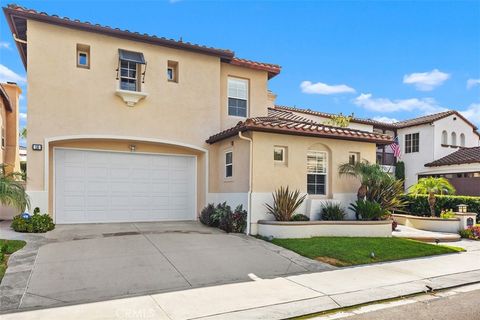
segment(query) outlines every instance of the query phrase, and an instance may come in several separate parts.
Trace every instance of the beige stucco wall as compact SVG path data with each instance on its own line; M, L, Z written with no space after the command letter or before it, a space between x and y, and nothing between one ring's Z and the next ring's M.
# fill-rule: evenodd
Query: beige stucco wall
M248 192L249 186L249 157L250 149L249 142L236 137L234 137L215 143L210 149L210 163L209 172L210 170L209 188L211 193L231 193ZM233 174L232 178L225 178L225 152L232 151L233 153ZM248 136L251 134L246 134L244 135Z
M252 115L266 113L267 87L267 72L229 65L221 62L219 58L211 56L65 28L28 20L28 109L29 125L28 129L29 175L27 189L32 192L45 190L44 170L46 147L42 152L30 150L33 143L45 145L45 140L57 137L85 135L127 137L167 140L175 144L185 144L205 149L211 148L204 140L227 126L238 122L238 118L230 119L227 115L226 83L228 75L250 79L250 109ZM143 53L148 64L142 90L149 95L132 108L127 106L114 92L118 87L116 76L119 48ZM77 44L90 45L90 69L76 68L76 48ZM167 60L178 61L179 83L166 81ZM102 146L109 149L117 146Z
M0 131L5 125L6 127L6 112L7 112L2 99L0 99ZM4 148L0 146L0 163L5 163L6 148Z
M129 152L129 146L133 144L137 153L153 153L166 154L189 155L193 155L197 156L197 212L205 206L206 184L206 155L204 152L188 148L156 143L148 143L140 141L130 141L94 139L85 139L83 140L77 140L59 141L51 143L49 147L50 151L49 156L49 208L53 208L54 174L54 152L54 148L70 148L94 150L113 151ZM47 211L52 214L51 210Z
M9 169L20 173L19 147L19 97L21 93L21 89L15 84L2 84L9 97L12 108L12 112L5 112L4 125L6 129L6 146L5 150L4 163L9 164Z
M339 178L338 173L338 166L342 163L348 162L348 158L349 152L355 152L360 153L360 157L371 162L375 162L376 147L375 143L357 142L334 139L329 139L266 133L260 132L253 132L253 154L254 158L253 179L253 192L271 192L281 186L288 186L292 189L297 189L303 193L307 192L306 178L307 176L307 166L306 162L308 150L327 151L328 155L328 168L327 199L337 193L356 193L360 183L354 179L348 178ZM274 146L283 146L288 148L287 155L287 166L275 165L273 158L273 150Z

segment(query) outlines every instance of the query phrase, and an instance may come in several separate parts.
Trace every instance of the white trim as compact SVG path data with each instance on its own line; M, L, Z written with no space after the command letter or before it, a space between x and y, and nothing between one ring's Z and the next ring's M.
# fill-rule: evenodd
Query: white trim
M136 141L141 142L149 142L165 144L184 147L203 152L205 155L205 179L206 183L205 188L205 194L204 199L206 204L209 190L209 153L208 149L189 144L171 140L162 139L146 137L108 135L88 134L86 135L77 135L61 136L46 138L44 140L44 190L38 190L41 191L45 191L48 195L49 187L49 157L50 149L49 147L51 142L55 142L69 140L95 139Z
M227 78L227 88L226 115L229 117L237 118L241 119L245 119L249 117L250 103L249 105L250 99L250 79L246 78L236 77L237 76L228 75ZM229 114L229 98L243 100L242 98L234 97L230 97L229 92L229 81L230 79L235 80L245 81L247 84L246 88L247 92L246 105L246 116L244 117L240 116L232 115Z
M328 160L329 154L327 151L321 150L317 150L311 149L313 150L307 150L307 164L306 162L307 168L307 186L306 184L307 190L308 198L316 199L323 198L328 198L329 192L329 185L328 181L329 177L329 162ZM324 154L325 166L325 193L323 194L309 194L308 191L308 175L310 174L314 174L321 175L321 173L309 173L308 170L308 159L309 153L322 153Z
M192 220L197 220L198 196L198 179L197 175L198 157L197 155L179 154L160 153L148 152L137 152L125 151L102 149L77 148L73 147L53 147L53 165L52 180L53 184L52 189L52 217L55 223L57 223L57 218L55 204L56 206L56 195L55 191L56 187L56 174L55 170L56 166L55 161L55 153L57 149L62 150L72 150L94 152L132 154L166 156L185 157L190 158L194 158L194 202L193 215ZM86 221L85 223L111 223L111 221L98 221L92 222ZM171 220L160 220L163 221L176 221L179 219L173 219ZM150 221L149 219L144 221ZM191 221L189 220L183 220L186 221Z
M233 160L234 154L232 148L230 148L224 151L224 179L227 181L232 181L232 180L234 176L234 158ZM231 166L232 170L231 176L227 176L227 165ZM227 161L226 156L229 153L231 153L231 163L229 164L227 164L226 159Z

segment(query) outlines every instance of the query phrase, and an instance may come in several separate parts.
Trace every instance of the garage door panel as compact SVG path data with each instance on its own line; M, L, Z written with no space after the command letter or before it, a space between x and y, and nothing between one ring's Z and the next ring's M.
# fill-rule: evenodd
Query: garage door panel
M103 152L67 149L55 149L55 215L57 223L119 222L140 221L185 220L195 219L195 157L109 152Z

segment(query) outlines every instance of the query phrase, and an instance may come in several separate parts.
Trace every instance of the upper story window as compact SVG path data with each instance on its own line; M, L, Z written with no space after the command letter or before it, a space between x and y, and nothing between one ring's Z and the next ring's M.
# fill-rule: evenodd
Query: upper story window
M406 134L405 137L405 153L408 153L419 152L419 133L414 133L412 134Z
M229 178L233 177L233 153L232 151L228 151L226 152L225 153L225 178Z
M228 115L230 116L247 117L248 111L248 88L249 84L248 80L236 78L228 77Z
M273 155L275 165L276 164L285 165L286 163L287 152L287 148L282 146L274 146L274 150Z
M90 67L90 46L82 44L77 44L76 53L77 51L77 67L89 69Z
M460 135L460 145L461 147L465 147L465 136L462 132Z
M442 140L441 144L444 145L448 145L448 135L447 131L444 130L442 133Z
M451 134L451 145L453 146L457 146L457 143L456 134L457 133L453 132Z
M326 183L327 179L327 153L323 151L309 151L307 154L307 194L323 195L327 194L326 193L327 187Z
M167 80L171 82L178 82L178 62L169 60L167 64Z
M119 49L119 71L120 89L130 91L141 91L141 82L142 84L144 79L145 73L145 69L142 73L142 65L146 65L143 53L130 51Z

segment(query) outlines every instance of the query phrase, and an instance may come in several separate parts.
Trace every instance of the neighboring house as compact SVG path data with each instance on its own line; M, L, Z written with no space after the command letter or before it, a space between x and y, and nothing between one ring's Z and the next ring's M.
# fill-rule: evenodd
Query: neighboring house
M248 210L248 231L256 233L256 220L268 218L264 204L271 201L273 191L280 186L287 186L309 196L299 213L317 215L321 201L340 200L347 206L355 197L359 182L348 178L339 179L337 171L339 163L364 158L375 162L377 145L391 144L392 136L350 128L337 128L316 123L305 117L290 118L272 113L275 97L268 89L268 81L280 73L280 66L236 58L232 51L213 48L126 31L46 14L10 5L4 11L28 75L28 177L27 188L33 204L52 214L56 223L119 222L197 219L198 212L209 202L226 202L232 206L243 204Z
M369 119L353 118L348 127L373 132L387 134L398 138L402 154L399 160L405 162L405 184L407 188L416 183L420 177L443 174L457 186L457 194L469 195L475 192L468 187L479 180L471 178L478 176L475 172L480 171L478 164L471 163L467 169L463 162L461 167L445 167L433 169L431 164L436 163L446 156L462 148L472 148L480 145L480 135L477 127L457 111L451 110L430 115L393 123L385 123ZM273 112L289 113L293 116L301 116L320 123L324 122L332 118L334 114L292 107L280 106L274 106ZM377 148L376 162L383 166L385 170L394 173L396 160L393 155L393 151L389 145L381 144ZM459 155L463 156L467 151L458 151ZM462 178L461 182L456 178Z
M14 83L1 83L0 88L0 164L5 165L6 172L20 172L20 165L18 152L19 148L19 131L18 126L19 122L18 115L19 105L18 107L19 96L21 92L20 88ZM10 218L17 213L15 209L3 206L0 203L0 219Z
M452 184L456 188L457 194L472 196L480 196L480 147L471 147L469 148L461 148L450 154L432 162L425 164L426 169L422 173L418 174L420 178L430 176L447 178Z
M2 83L0 86L0 131L1 129L0 138L0 163L6 165L6 169L9 171L20 171L19 152L19 117L18 110L19 96L22 90L14 83Z

